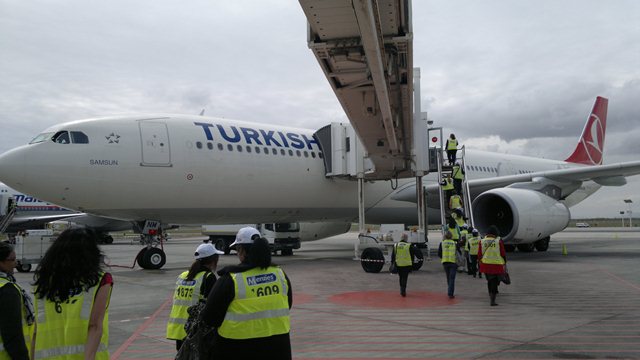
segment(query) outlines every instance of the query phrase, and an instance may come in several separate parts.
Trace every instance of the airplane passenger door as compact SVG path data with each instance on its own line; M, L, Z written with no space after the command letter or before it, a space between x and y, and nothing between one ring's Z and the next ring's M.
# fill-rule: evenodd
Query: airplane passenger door
M142 157L140 166L172 167L168 129L166 123L160 119L154 119L152 120L143 120L139 121L140 134L141 138L141 153Z

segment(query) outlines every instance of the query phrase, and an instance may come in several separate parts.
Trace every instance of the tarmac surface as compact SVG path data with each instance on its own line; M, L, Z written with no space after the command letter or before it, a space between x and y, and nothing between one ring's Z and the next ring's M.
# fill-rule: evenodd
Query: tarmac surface
M291 279L294 293L294 304L291 314L291 335L293 358L298 359L452 359L458 358L589 359L640 359L640 231L626 232L614 228L608 231L570 230L554 235L548 252L508 253L508 266L512 281L511 285L501 285L496 307L490 307L486 281L461 273L456 277L456 299L448 300L444 272L437 256L438 236L431 234L431 259L418 271L409 276L407 298L400 297L397 276L388 273L388 265L378 274L365 273L359 262L353 260L353 244L358 234L350 233L323 240L305 243L293 256L275 256L273 260L282 267ZM174 359L175 343L164 338L176 276L191 265L194 250L203 238L175 238L166 243L167 263L162 270L150 271L131 266L140 246L131 240L117 239L114 244L101 247L108 258L115 283L110 304L110 359ZM32 279L32 273L17 273L18 282L27 287ZM220 266L237 263L237 257L233 254L221 257Z

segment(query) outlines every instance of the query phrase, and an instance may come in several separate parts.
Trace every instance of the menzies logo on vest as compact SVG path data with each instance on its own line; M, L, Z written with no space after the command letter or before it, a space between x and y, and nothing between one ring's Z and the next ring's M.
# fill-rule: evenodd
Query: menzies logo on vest
M304 134L293 133L289 132L285 133L278 131L258 129L243 127L229 126L226 128L221 125L208 123L194 122L194 125L201 127L205 134L207 140L214 141L214 131L224 140L231 143L239 143L243 138L248 145L253 145L272 146L288 148L292 147L296 149L305 149L314 150L312 146L313 143L319 151L318 143L315 139Z
M251 286L259 285L277 281L276 280L276 275L272 273L268 273L270 274L265 274L256 276L248 277L247 280L248 285Z

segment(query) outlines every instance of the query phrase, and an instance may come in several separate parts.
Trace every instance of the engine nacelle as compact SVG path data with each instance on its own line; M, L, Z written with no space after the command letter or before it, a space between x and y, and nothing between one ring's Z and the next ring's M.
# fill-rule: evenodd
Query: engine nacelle
M479 195L473 202L472 206L475 226L483 233L491 225L496 225L504 242L513 244L524 243L530 243L544 238L554 233L562 231L569 225L570 213L567 207L562 203L553 198L533 190L512 188L501 188L487 191Z

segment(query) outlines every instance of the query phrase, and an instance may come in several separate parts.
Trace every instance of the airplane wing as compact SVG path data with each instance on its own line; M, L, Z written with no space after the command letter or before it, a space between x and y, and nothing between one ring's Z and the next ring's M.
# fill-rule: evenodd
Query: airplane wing
M496 188L511 187L540 191L559 199L564 199L576 190L586 181L593 181L604 186L621 186L626 184L626 177L640 174L640 161L634 161L607 165L576 167L514 175L472 180L468 180L470 192L473 198L485 191ZM404 188L400 189L392 196L393 200L416 202L415 184L408 184ZM426 190L430 198L437 198L439 191L438 184L426 186ZM557 190L558 194L547 193L547 190L552 191Z
M409 175L413 134L412 126L413 110L413 60L410 0L299 0L308 21L308 46L312 50L369 157L375 166L375 172L366 177L381 179Z
M37 216L17 216L12 218L9 226L6 232L13 232L17 230L21 230L41 228L46 224L53 221L62 220L69 220L79 215L80 214L67 214L65 215L59 215Z

